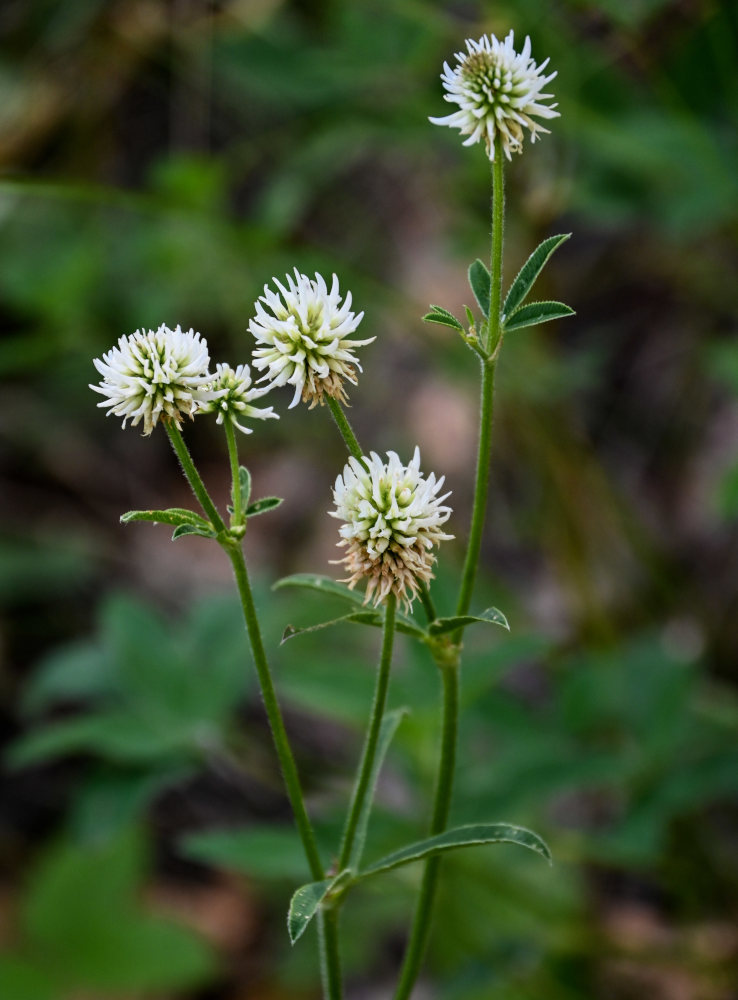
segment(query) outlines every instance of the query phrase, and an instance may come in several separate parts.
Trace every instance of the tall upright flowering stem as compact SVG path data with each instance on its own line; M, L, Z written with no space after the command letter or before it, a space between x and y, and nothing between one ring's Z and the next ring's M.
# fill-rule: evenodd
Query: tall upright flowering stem
M501 137L498 132L494 141L492 213L491 281L487 336L483 347L487 357L481 360L481 390L476 477L470 529L456 612L460 616L468 612L477 572L487 505L490 463L496 359L501 345L501 304L504 215L504 178ZM454 643L437 659L442 679L442 733L430 831L431 836L442 832L447 828L452 798L457 746L461 663L460 646L463 628L454 633ZM429 935L441 861L437 854L426 861L411 931L394 1000L408 1000L420 970Z
M323 878L324 871L311 822L307 814L296 765L289 742L265 651L243 552L238 540L227 536L225 525L205 487L178 428L167 422L166 429L187 478L198 500L217 530L224 532L222 543L232 565L262 696L285 785L311 873L315 879ZM235 442L232 437L231 425L226 424L231 463L233 467Z
M379 735L386 703L392 657L397 599L394 593L389 593L386 603L381 654L369 724L360 764L343 835L338 865L339 872L349 865L352 860L354 844L359 821L369 787Z

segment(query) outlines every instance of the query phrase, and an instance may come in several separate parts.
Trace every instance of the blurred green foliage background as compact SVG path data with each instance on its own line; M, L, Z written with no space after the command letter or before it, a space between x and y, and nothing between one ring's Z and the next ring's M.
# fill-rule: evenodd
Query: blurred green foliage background
M290 951L283 919L290 892L304 878L222 553L199 538L171 544L165 528L118 525L124 509L187 504L187 492L162 434L145 440L96 411L91 360L137 327L192 326L208 338L214 360L249 361L251 307L265 282L289 269L335 271L365 314L365 372L352 396L352 419L365 448L422 449L424 467L447 475L456 514L437 579L438 603L450 607L470 505L475 441L476 363L452 333L419 321L430 300L457 312L470 297L465 267L488 250L489 166L479 147L462 150L456 133L426 123L442 110L440 64L482 32L530 34L536 59L551 58L562 118L507 169L507 277L545 235L574 232L547 269L541 292L576 307L575 319L509 335L499 369L491 504L477 608L500 605L512 623L511 637L468 636L455 823L500 819L534 826L553 846L554 869L504 846L448 856L422 997L459 1000L728 1000L738 998L738 698L738 342L735 337L738 212L738 12L734 4L707 0L584 0L423 3L418 0L5 0L0 11L0 373L0 512L0 708L8 737L0 815L0 995L9 1000L247 1000L316 997L315 951L306 940ZM287 502L251 526L246 549L261 578L259 605L321 842L335 844L370 696L378 636L353 627L277 644L285 624L311 622L325 605L268 586L285 571L330 572L336 530L325 514L344 448L324 411L284 410L280 421L261 426L242 446L259 494L277 493ZM410 708L384 770L368 859L424 833L433 777L439 691L431 659L401 639L390 701ZM366 888L344 908L349 996L362 1000L390 995L419 873L411 867ZM200 420L186 431L205 478L225 503L227 464L217 429Z

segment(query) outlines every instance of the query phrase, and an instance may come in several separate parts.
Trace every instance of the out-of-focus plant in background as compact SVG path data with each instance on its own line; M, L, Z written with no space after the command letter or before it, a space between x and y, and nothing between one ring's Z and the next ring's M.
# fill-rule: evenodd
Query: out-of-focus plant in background
M475 367L446 331L420 323L428 301L468 302L465 263L482 253L490 184L484 156L461 156L456 137L426 124L440 107L439 66L464 38L513 28L551 58L562 115L553 133L509 173L510 197L525 203L507 228L508 273L544 235L576 230L542 279L577 308L577 319L509 337L500 366L489 526L484 540L482 593L512 620L511 638L467 637L455 824L510 814L544 833L558 861L551 871L510 853L479 850L447 860L426 983L448 1000L636 998L730 1000L738 972L736 832L738 776L736 477L738 454L736 299L738 23L730 4L692 2L457 4L404 3L52 2L8 0L1 11L0 370L2 713L12 740L0 815L0 993L16 1000L65 1000L70 996L309 997L317 975L308 949L289 951L282 912L294 882L307 879L246 665L237 606L225 594L228 573L203 539L174 547L153 528L117 528L118 511L144 494L166 507L187 496L165 441L124 435L89 404L90 359L136 327L194 326L235 363L249 358L251 308L265 281L290 269L340 271L378 344L363 353L365 376L350 415L379 450L419 443L430 466L445 471L461 517L473 462ZM273 648L286 621L309 620L311 597L263 596L276 575L324 565L335 553L328 487L345 457L327 422L293 410L249 439L249 464L262 489L287 498L248 542L263 577L260 607ZM335 843L347 791L344 782L370 698L375 638L347 629L279 647L276 669L308 794L330 818L318 835ZM423 835L435 763L436 679L426 660L400 638L393 697L414 709L402 725L371 830L377 850ZM397 966L417 873L407 868L346 910L346 970L355 989ZM221 464L214 429L192 425L191 445L203 470Z

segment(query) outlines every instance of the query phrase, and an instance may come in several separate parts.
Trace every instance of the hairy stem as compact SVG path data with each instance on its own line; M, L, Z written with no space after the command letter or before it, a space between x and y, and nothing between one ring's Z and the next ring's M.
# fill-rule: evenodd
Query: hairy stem
M443 667L440 672L443 684L442 737L439 767L434 798L433 812L429 835L434 835L443 831L447 825L451 802L456 755L458 716L459 682L460 673L458 665ZM412 991L422 963L430 927L441 858L437 854L426 861L410 935L394 1000L407 1000Z
M240 525L242 518L242 502L240 486L239 464L237 446L235 436L235 431L232 422L226 418L225 421L225 427L232 480L233 514L233 525Z
M381 725L385 709L390 673L395 625L396 597L394 593L389 593L386 603L382 646L373 702L367 734L342 840L338 866L339 872L348 866L352 860L356 831L369 787Z
M504 211L504 180L503 155L499 135L495 141L495 157L493 162L492 237L490 262L491 288L487 338L484 346L486 357L482 362L479 432L475 488L470 530L456 612L458 616L468 613L476 577L487 505L491 446L495 370L502 331L500 310L501 306ZM448 660L437 657L443 682L442 736L430 834L442 833L447 824L453 790L458 724L460 671L460 646L463 629L458 629L452 638L457 653ZM441 860L438 855L426 860L420 891L395 1000L408 1000L420 970L428 938Z
M306 810L296 766L287 735L265 652L243 552L239 546L231 544L225 547L233 567L262 696L289 799L312 876L317 880L324 878L324 871L317 847L314 832Z
M332 397L326 396L328 406L350 454L359 460L363 457L362 450L340 403Z
M164 424L171 443L182 467L184 473L192 489L204 512L210 520L216 532L226 532L226 527L197 470L179 429L173 421L167 420Z

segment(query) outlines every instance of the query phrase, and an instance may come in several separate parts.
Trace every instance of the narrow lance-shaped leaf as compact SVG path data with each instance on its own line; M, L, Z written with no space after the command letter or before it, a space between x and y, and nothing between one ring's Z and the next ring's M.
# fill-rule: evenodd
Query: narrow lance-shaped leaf
M248 506L245 512L246 518L262 514L277 507L283 502L282 498L274 497L266 497L254 502Z
M281 641L282 643L294 637L344 623L363 624L379 628L383 625L383 614L371 609L362 609L333 619L307 626L301 627L287 625L283 633ZM395 625L397 631L424 641L428 641L428 634L410 619L405 617L396 616Z
M574 315L574 310L561 302L551 301L544 301L529 304L521 307L510 316L506 318L504 326L507 332L512 330L539 324L567 316Z
M172 540L175 540L186 535L196 535L202 537L212 538L216 537L216 532L212 527L188 523L183 523L176 527L172 535Z
M499 625L509 630L509 624L505 615L498 608L490 607L477 616L468 615L437 619L429 625L428 631L434 636L453 631L477 623L482 623Z
M545 842L535 833L525 828L503 823L475 824L459 827L409 845L394 852L360 872L353 880L357 882L415 861L421 860L431 855L463 847L476 846L494 843L510 843L524 847L537 853L551 863L551 853Z
M329 893L339 888L350 879L351 873L346 870L334 877L303 885L293 894L288 911L288 931L292 945L301 937L323 901Z
M298 573L277 580L273 585L272 589L276 590L286 587L299 587L310 589L344 599L355 605L363 606L363 595L330 577L324 575L307 573Z
M165 510L133 510L123 514L120 518L121 523L125 524L137 521L144 521L177 526L185 524L194 524L210 529L212 525L198 514L185 508L170 508Z
M455 330L458 332L463 332L463 328L459 321L454 318L450 318L441 313L433 312L424 315L422 318L425 322L435 323Z
M389 747L402 720L409 713L408 709L403 707L387 713L382 720L374 760L364 801L356 828L350 860L350 867L355 870L359 867L366 839L369 821L379 774Z
M546 263L557 248L564 242L570 238L571 234L563 234L550 237L542 242L532 253L514 280L507 294L503 307L503 314L508 318L525 299Z
M491 279L490 274L484 263L480 259L476 259L470 266L468 272L468 277L470 285L479 306L485 319L489 319L491 295Z
M442 307L432 304L431 307L431 312L427 313L423 318L426 322L433 322L448 326L457 330L463 332L463 326L459 320L451 313Z

